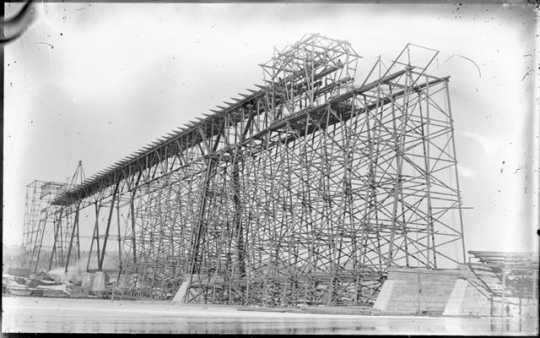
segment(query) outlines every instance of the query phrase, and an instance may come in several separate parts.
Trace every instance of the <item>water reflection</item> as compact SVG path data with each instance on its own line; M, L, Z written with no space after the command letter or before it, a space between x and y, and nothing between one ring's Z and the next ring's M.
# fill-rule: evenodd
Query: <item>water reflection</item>
M444 333L448 334L487 333L501 333L522 332L524 324L510 320L497 319L439 318L404 319L400 318L366 318L361 317L354 321L350 320L313 320L309 319L283 320L272 318L265 320L227 319L205 318L192 319L167 317L167 318L150 316L143 319L135 317L112 318L98 321L87 319L80 321L73 321L66 317L52 318L46 322L45 332L89 332L134 333L172 333L207 334L323 334L328 333L341 334L376 333ZM535 332L533 323L529 321L529 332ZM361 324L365 320L365 325Z
M233 308L174 306L165 303L159 304L95 302L89 302L81 300L54 300L48 299L34 303L24 300L19 302L3 303L2 332L9 332L109 333L159 333L230 334L428 334L447 334L452 335L469 334L538 333L536 319L497 318L415 317L353 316L312 315L286 313L242 312Z
M301 334L353 332L364 331L376 331L375 326L360 326L356 323L352 322L332 321L310 321L302 320L292 321L271 319L264 321L242 321L236 319L232 321L205 318L194 320L189 320L174 318L151 318L142 319L140 318L125 318L113 321L106 320L99 323L99 329L97 330L95 321L85 320L79 323L72 323L72 332L101 332L124 333L177 333L212 334ZM59 332L55 330L52 332Z
M329 333L354 333L360 331L376 331L376 326L362 326L352 321L332 320L278 320L274 318L253 321L237 319L231 320L221 320L213 318L202 318L191 320L183 318L160 318L151 316L143 319L139 317L105 318L94 319L88 318L75 319L71 316L52 316L43 317L38 323L24 318L14 319L9 327L26 328L30 331L41 332L51 332L72 333L77 332L96 333L100 332L121 333L183 333L206 334L302 334Z

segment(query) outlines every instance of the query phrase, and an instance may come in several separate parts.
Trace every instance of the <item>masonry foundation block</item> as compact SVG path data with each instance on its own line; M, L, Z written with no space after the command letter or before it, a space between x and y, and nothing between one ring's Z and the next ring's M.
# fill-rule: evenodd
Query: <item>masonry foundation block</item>
M408 314L421 313L443 313L459 274L458 270L433 269L417 268L401 268L396 267L388 269L388 276L374 305L374 309L380 310L384 313Z
M104 291L105 289L106 284L108 281L108 275L104 272L100 271L95 273L95 275L92 287L92 291Z

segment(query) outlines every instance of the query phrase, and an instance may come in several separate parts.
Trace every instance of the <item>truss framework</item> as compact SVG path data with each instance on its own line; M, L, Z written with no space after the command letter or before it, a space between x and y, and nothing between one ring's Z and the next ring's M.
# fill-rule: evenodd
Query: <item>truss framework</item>
M70 237L69 237L71 226L65 221L63 225L60 222L62 218L59 212L62 211L50 203L67 187L64 183L41 181L36 180L26 186L26 200L24 221L23 242L24 254L22 263L34 272L38 272L40 262L48 267L48 271L53 266L63 265L66 259ZM49 251L49 256L45 257L41 254ZM50 240L52 237L54 245L50 246ZM74 244L78 247L78 242Z
M301 41L275 53L269 62L262 64L265 85L215 110L214 114L173 133L56 197L51 203L62 218L78 226L80 210L92 210L93 220L84 226L93 228L86 269L103 270L112 229L117 231L118 276L124 280L124 286L140 296L149 295L157 288L175 293L182 282L189 282L190 290L185 301L204 301L216 303L287 305L310 304L355 304L372 302L388 268L392 265L435 268L465 260L460 196L448 84L448 79L427 75L426 70L439 52L409 44L387 69L379 59L361 85L353 86L358 56L349 43L316 35L307 35Z

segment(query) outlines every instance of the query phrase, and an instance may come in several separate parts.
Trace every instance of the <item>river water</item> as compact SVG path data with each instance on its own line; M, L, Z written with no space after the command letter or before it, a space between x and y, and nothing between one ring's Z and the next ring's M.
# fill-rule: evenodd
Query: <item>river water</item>
M212 334L367 334L428 334L457 335L498 335L505 334L538 335L538 327L536 319L517 318L431 317L407 316L368 316L240 311L231 306L182 305L165 302L38 298L26 297L2 297L2 332L94 333L185 333Z

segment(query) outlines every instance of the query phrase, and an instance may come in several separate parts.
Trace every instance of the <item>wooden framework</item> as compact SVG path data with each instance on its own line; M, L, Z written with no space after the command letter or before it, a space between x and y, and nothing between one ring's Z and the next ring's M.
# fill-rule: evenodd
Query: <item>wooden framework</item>
M175 132L57 196L52 203L64 218L78 219L79 210L93 210L94 219L84 227L93 227L87 269L103 270L112 229L117 231L118 276L127 276L125 286L142 297L157 289L175 293L183 281L190 281L190 291L185 300L221 303L278 305L319 304L366 304L373 300L389 266L417 266L434 268L465 260L460 197L447 78L434 77L425 72L438 53L426 48L409 44L387 69L379 59L361 85L354 85L358 56L349 43L316 35L308 35L295 44L275 53L270 62L262 64L264 85L212 112L214 113Z
M518 306L521 314L521 307L527 303L533 303L538 309L538 290L539 258L537 253L529 252L502 252L480 251L469 251L470 257L467 265L475 278L468 279L471 284L491 301L491 315L504 317L509 315L507 311L508 306ZM493 306L498 302L499 308Z
M60 224L61 216L57 213L61 210L50 204L67 185L56 182L39 181L35 180L26 187L26 200L23 237L23 264L36 274L40 267L44 269L48 267L49 271L53 265L63 265L67 257L70 229L72 228L68 223ZM42 253L49 253L49 257L44 257ZM50 239L54 239L51 247ZM78 247L78 241L74 244Z

